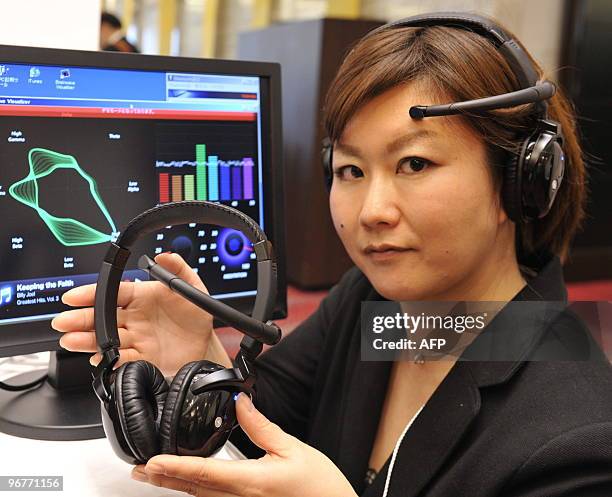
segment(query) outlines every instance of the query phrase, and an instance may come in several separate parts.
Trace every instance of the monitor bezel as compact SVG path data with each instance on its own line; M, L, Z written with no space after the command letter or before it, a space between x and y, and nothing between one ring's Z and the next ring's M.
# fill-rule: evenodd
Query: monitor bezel
M277 273L278 289L273 318L278 320L287 316L285 258L284 204L282 166L281 81L279 63L163 56L112 52L102 52L46 48L0 45L0 63L29 64L43 66L61 66L144 71L167 71L220 74L225 75L256 76L261 78L261 106L270 109L269 113L261 112L262 140L262 161L271 167L263 168L264 180L264 205L272 207L264 209L264 222L266 234L272 243L277 259ZM4 357L59 349L59 334L50 327L50 318L31 321L0 325L0 357ZM244 312L251 312L253 297L240 297L224 300ZM215 326L223 326L221 322L215 322Z

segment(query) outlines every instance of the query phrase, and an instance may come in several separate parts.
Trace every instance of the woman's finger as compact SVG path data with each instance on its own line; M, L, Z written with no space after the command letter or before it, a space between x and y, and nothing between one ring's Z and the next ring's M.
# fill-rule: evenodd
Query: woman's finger
M51 322L51 327L56 330L62 332L66 332L89 331L94 329L94 308L85 308L83 309L79 309L64 311L54 318Z
M74 288L66 292L62 296L62 302L68 305L77 307L92 306L94 305L96 284L90 284ZM117 305L121 307L125 307L133 300L135 282L121 282L119 288Z
M61 347L69 351L82 352L97 352L97 344L95 334L92 330L86 332L70 332L63 335L60 339L59 343ZM119 339L121 343L121 347L126 349L131 348L135 345L133 333L131 333L124 328L119 328Z
M62 336L59 341L59 345L66 350L80 352L96 352L97 348L96 346L95 333L93 332L69 332Z
M164 454L155 456L148 461L145 470L150 479L153 475L163 475L191 482L201 487L215 489L241 495L255 479L257 472L261 468L255 468L252 461L231 461L191 456L177 456Z
M219 491L202 487L193 482L158 474L147 475L145 472L139 471L135 468L132 472L132 478L136 480L149 483L156 486L179 491L191 495L198 497L240 497L235 494Z
M180 255L175 253L163 253L155 256L155 262L173 274L206 293L208 293L208 291L200 278Z
M94 309L90 307L89 308L77 309L65 311L56 316L51 322L51 327L56 330L62 332L81 332L94 330ZM119 308L117 310L117 325L124 328L128 320L128 315L126 310Z

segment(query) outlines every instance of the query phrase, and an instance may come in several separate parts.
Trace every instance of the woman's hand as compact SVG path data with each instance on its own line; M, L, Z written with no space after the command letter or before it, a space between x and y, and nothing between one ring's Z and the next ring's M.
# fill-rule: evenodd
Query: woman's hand
M257 410L246 395L240 394L237 403L237 417L242 428L252 441L267 452L265 456L257 460L229 461L207 458L185 456L159 455L150 459L146 465L136 466L132 473L134 479L148 482L154 485L185 492L198 497L265 497L356 497L354 490L342 473L325 455L288 434L272 423Z
M118 296L117 323L121 345L118 366L126 362L143 359L152 362L166 375L172 375L184 364L193 360L202 360L209 352L209 345L218 340L212 330L212 316L158 282L121 282ZM97 352L94 329L94 310L95 284L72 289L62 296L62 302L72 306L86 306L85 308L66 311L54 318L51 324L53 328L63 333L59 344L67 350L82 352ZM197 275L178 254L159 254L155 259L157 263L200 290L207 292L205 286ZM225 357L206 357L226 364L229 359L225 353ZM89 361L96 366L100 360L100 355L96 353Z

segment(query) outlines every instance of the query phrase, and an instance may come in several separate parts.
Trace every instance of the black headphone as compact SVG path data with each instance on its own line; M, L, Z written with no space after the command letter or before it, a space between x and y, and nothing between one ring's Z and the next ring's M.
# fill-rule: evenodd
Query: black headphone
M489 19L476 15L451 12L442 12L433 14L418 15L387 24L372 31L366 37L383 30L405 27L452 26L472 31L491 40L508 62L521 85L522 89L514 92L473 100L433 106L413 106L408 110L412 119L459 114L463 112L484 113L489 110L512 107L528 103L540 103L541 113L536 128L521 144L519 154L511 158L504 168L502 191L503 205L510 219L517 223L528 222L545 216L551 208L564 176L565 164L565 155L563 151L563 134L559 123L548 118L547 100L556 93L556 86L548 80L538 81L538 74L530 59L517 42ZM333 143L326 137L323 141L322 156L326 186L329 192L333 179L332 159L333 155Z
M160 453L208 457L222 447L236 425L235 401L240 391L253 396L255 378L252 363L265 344L276 344L281 338L281 330L270 321L276 297L276 268L271 244L255 221L236 209L206 201L185 201L159 205L134 218L108 250L100 270L96 289L94 315L97 345L103 359L92 374L94 391L101 402L102 421L105 432L116 454L129 464L140 464ZM252 244L257 262L257 291L252 318L214 299L167 271L145 256L140 258L139 267L170 288L245 334L234 362L236 367L230 369L206 360L192 362L182 366L169 385L158 368L145 360L129 362L113 370L114 364L118 361L120 344L117 326L117 297L122 274L130 254L130 249L138 238L167 226L193 222L217 225L242 231Z

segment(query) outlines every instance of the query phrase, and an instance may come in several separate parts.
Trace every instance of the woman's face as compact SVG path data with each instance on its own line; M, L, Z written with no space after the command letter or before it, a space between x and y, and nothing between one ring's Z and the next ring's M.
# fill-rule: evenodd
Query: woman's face
M413 120L407 112L412 105L434 103L426 88L410 84L394 88L368 102L349 121L340 139L334 144L333 163L334 174L330 200L330 206L334 225L349 255L381 295L389 300L469 300L473 290L487 288L486 280L501 257L514 256L512 242L512 225L503 211L494 188L486 157L485 142L456 117L439 117Z

